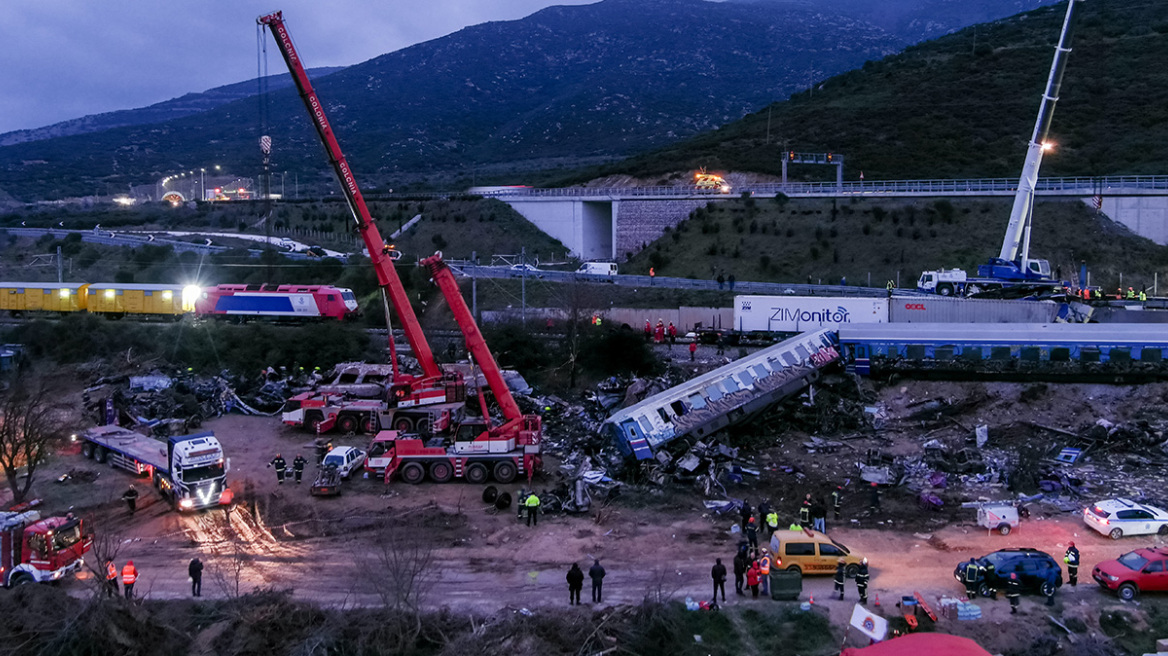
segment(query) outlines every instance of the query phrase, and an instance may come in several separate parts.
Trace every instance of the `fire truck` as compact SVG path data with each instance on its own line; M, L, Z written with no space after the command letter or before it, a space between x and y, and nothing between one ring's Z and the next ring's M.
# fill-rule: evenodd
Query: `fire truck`
M92 536L84 533L82 521L72 516L42 518L37 510L22 512L0 512L0 584L9 588L29 583L58 581L82 568L84 556L92 547Z
M281 414L284 425L303 428L317 434L327 433L335 428L345 434L361 432L373 435L384 428L407 432L429 433L445 431L451 424L460 420L465 406L465 384L458 378L447 383L454 388L446 392L447 402L428 405L413 402L404 386L390 389L389 400L369 399L353 399L343 394L307 392L292 397L286 401ZM399 404L393 401L398 394L402 400Z
M419 484L427 476L439 483L457 478L478 479L487 471L498 480L512 480L521 472L530 479L540 463L542 424L539 415L522 415L448 267L439 253L422 261L446 299L463 334L468 352L481 368L489 388L504 415L501 422L491 421L484 390L479 390L480 418L464 417L443 436L427 439L393 430L391 435L380 434L374 442L386 463L380 469L387 482L400 470L403 481ZM385 299L387 322L389 317L388 306L391 301L424 373L419 379L398 373L394 359L394 382L387 403L399 408L457 402L449 396L466 392L458 373L441 373L392 262L402 255L384 242L370 214L357 183L325 115L323 102L317 96L285 25L281 11L259 17L256 22L270 30L290 72L332 166L377 273ZM391 358L394 349L390 330Z

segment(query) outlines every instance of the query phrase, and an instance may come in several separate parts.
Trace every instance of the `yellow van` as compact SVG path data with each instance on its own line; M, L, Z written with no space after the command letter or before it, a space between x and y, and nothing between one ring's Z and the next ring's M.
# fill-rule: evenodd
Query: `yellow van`
M779 569L798 571L805 575L834 575L839 558L843 558L846 565L846 575L849 579L854 577L863 558L862 555L831 539L824 533L808 529L803 531L787 530L778 530L773 533L770 540L770 550L780 561Z

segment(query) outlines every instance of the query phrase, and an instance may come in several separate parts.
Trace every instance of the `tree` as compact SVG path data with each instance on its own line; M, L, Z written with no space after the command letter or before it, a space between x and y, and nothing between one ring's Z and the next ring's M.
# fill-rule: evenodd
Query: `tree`
M0 395L0 464L13 495L13 503L24 501L34 482L37 469L43 462L50 447L64 437L65 415L62 405L55 402L45 382L41 380L18 380L8 391ZM23 467L24 476L19 475Z

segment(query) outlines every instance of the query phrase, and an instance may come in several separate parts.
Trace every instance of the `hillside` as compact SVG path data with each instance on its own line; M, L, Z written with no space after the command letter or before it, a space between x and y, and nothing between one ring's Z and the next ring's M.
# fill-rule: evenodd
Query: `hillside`
M846 158L845 178L891 179L1018 176L1066 8L1062 3L943 37L840 75L720 129L626 161L555 180L553 184L581 182L607 174L653 175L703 166L779 175L781 154L787 150L842 153ZM1133 0L1117 0L1105 3L1084 2L1050 135L1057 148L1043 159L1043 176L1083 176L1164 173L1168 152L1168 68L1168 4ZM793 167L793 178L826 180L835 173L822 169Z
M658 275L710 279L717 271L744 280L836 284L845 277L849 284L878 286L899 278L901 287L913 287L922 270L959 267L973 271L998 251L1010 212L1011 199L943 200L890 200L750 199L713 203L694 212L689 219L633 257L622 271L643 274L653 265ZM1039 201L1035 206L1031 252L1036 257L1048 259L1063 277L1076 276L1081 262L1088 264L1093 284L1114 290L1122 273L1124 285L1152 285L1153 273L1168 268L1168 248L1135 235L1120 225L1097 217L1086 204L1075 201Z

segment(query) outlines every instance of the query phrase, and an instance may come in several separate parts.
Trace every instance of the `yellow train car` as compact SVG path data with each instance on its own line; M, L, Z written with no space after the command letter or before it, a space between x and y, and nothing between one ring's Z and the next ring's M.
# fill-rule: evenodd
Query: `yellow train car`
M27 312L44 312L67 313L86 311L87 292L88 283L12 282L0 283L0 311L6 310L14 316Z
M124 284L90 283L87 292L87 310L91 313L115 317L128 316L152 316L179 319L189 310L184 309L183 285L141 284Z

